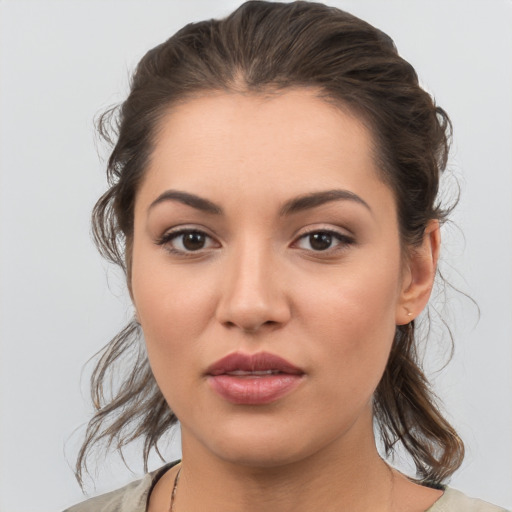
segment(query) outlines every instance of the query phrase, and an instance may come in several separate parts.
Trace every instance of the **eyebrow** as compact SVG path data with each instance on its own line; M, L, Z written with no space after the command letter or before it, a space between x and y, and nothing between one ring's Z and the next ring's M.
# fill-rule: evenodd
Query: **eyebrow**
M323 205L330 202L344 200L352 201L362 205L372 213L372 210L366 201L356 194L350 191L341 189L330 190L310 193L291 199L284 204L280 211L280 216L286 216Z
M308 210L325 204L331 202L343 200L352 201L362 205L371 212L372 211L368 203L359 196L351 191L340 189L330 190L310 193L296 197L286 202L280 210L279 215L282 217ZM222 215L223 211L221 207L209 200L190 193L174 190L167 190L155 199L148 208L148 212L157 205L167 201L176 201L206 213L217 215Z
M217 215L221 215L223 212L222 208L221 208L214 203L204 198L202 198L196 195L185 192L173 190L167 190L161 194L158 198L153 201L147 210L150 210L160 203L167 201L176 201L194 208L203 212Z

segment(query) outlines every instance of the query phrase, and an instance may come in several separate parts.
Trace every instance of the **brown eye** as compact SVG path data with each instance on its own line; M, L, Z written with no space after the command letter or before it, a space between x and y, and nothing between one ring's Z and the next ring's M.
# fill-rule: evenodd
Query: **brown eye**
M188 232L181 235L182 239L182 244L185 249L189 251L195 251L204 248L206 241L206 234L196 231L191 231L193 232Z
M219 245L213 238L202 231L194 229L179 229L179 230L168 232L163 237L156 241L157 245L160 245L173 254L184 255L219 247Z
M354 241L351 237L335 231L315 231L306 234L300 237L297 243L298 247L309 251L320 252L326 252L330 250L343 249L354 243Z
M312 249L318 251L322 251L327 249L331 246L333 236L329 233L314 233L309 236L309 242Z

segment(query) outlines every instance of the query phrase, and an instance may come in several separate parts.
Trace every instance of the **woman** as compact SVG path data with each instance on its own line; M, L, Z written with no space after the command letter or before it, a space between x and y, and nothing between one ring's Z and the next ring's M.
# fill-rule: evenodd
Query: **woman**
M77 464L79 479L89 448L100 439L121 445L140 436L145 440L145 456L179 418L182 436L182 459L125 488L69 509L114 511L281 510L491 511L500 509L442 486L460 464L464 453L462 441L440 413L416 359L415 319L427 304L434 280L440 245L439 227L448 213L436 200L440 174L446 166L450 120L419 85L413 68L398 56L390 37L349 14L319 4L247 2L226 19L189 25L141 59L134 76L130 94L119 110L118 139L109 161L110 190L96 204L92 224L101 253L124 268L137 318L106 347L92 380L96 410ZM410 479L389 466L376 451L374 424L387 455L400 443L413 459L418 474ZM135 350L134 369L111 399L104 399L104 383L120 355ZM145 347L138 345L143 332Z

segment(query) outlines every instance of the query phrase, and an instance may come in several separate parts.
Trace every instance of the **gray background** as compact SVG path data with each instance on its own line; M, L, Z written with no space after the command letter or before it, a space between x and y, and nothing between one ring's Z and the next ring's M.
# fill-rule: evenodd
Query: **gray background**
M95 114L124 97L129 72L147 49L162 41L187 22L229 13L240 1L75 0L49 1L0 0L0 371L0 512L59 510L83 498L70 469L83 429L91 409L86 397L90 365L82 371L83 365L121 326L131 312L122 277L99 259L89 237L89 213L104 186L103 164L97 154L92 121ZM457 352L445 371L434 373L435 388L468 447L467 459L450 484L466 492L506 506L512 507L512 171L512 2L508 0L416 0L412 1L350 0L329 2L366 19L391 35L403 55L417 68L423 83L449 113L456 129L450 170L461 182L462 198L454 218L456 226L446 226L442 268L454 284L473 297L482 309L479 323L475 307L460 294L450 294L444 315L453 327ZM103 492L142 474L135 448L129 455L135 473L127 471L114 456L108 464L101 459L96 492ZM437 343L442 330L434 329L427 364L433 371L440 368L448 350L447 341ZM178 453L178 438L167 452L170 459Z

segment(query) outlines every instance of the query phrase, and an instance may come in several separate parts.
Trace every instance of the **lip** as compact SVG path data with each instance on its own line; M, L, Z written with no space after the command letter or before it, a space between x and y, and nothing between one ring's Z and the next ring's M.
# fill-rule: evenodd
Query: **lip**
M271 353L263 352L251 355L238 352L229 355L212 364L206 371L207 380L212 390L228 401L235 404L256 405L269 404L290 393L300 384L304 376L304 371L281 357Z

